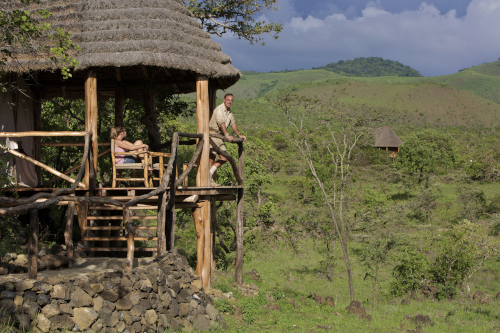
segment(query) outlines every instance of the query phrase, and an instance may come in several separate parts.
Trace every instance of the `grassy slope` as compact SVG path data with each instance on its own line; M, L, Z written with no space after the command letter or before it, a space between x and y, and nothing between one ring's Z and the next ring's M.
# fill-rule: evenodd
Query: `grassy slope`
M287 87L299 94L304 94L312 97L327 98L335 97L338 101L350 107L371 110L381 110L389 113L388 124L464 126L479 126L494 127L500 125L500 61L471 68L455 74L445 76L416 78L391 77L359 78L344 78L334 73L322 70L308 70L285 73L269 73L253 75L245 75L230 91L235 94L236 99L234 107L235 112L242 111L238 118L240 124L253 127L264 119L273 126L282 124L263 96L275 95L278 89ZM220 98L224 92L220 92Z

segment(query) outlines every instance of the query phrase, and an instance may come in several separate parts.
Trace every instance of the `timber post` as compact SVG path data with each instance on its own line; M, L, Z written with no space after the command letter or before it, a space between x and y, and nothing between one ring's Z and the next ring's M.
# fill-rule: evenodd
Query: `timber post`
M38 246L38 232L39 228L38 209L29 209L30 223L30 229L28 247L28 275L29 279L37 279L37 268Z
M210 167L209 156L210 152L209 133L210 100L209 95L209 79L205 76L198 76L196 84L197 104L197 133L203 134L204 143L202 152L198 162L198 168L196 182L196 187L208 187L210 184ZM201 277L202 283L204 288L211 288L211 271L213 252L212 254L211 229L210 198L200 203L201 207L193 214L195 219L195 225L201 222L201 227L197 226L197 260L202 265L197 265L197 272ZM202 235L198 235L199 231Z
M92 156L94 156L93 162L94 174L97 169L98 144L97 127L97 83L95 70L92 69L87 72L87 78L85 84L85 131L91 133L92 147ZM90 159L88 159L86 164L85 185L87 189L95 188L95 179L90 179Z
M123 210L123 223L126 229L127 233L127 251L126 270L130 272L133 268L134 254L135 249L134 238L134 231L132 228L130 221L130 211L128 207L124 207Z
M36 87L34 94L34 106L33 110L34 112L33 116L34 120L34 131L42 131L41 118L41 91L40 87ZM33 156L36 161L41 161L41 137L34 137L34 152ZM35 166L35 171L37 178L37 185L41 185L41 169L39 166Z
M243 282L243 227L244 219L243 214L244 192L244 188L238 188L237 211L236 239L237 251L236 256L235 275L235 279L237 284L241 285ZM244 179L244 150L243 143L238 143L239 149L238 148L239 159L239 170L241 179Z
M67 258L69 261L69 267L72 268L73 266L74 255L73 240L73 222L75 207L75 202L69 200L66 215L66 223L64 235L65 241ZM72 193L71 196L75 196Z

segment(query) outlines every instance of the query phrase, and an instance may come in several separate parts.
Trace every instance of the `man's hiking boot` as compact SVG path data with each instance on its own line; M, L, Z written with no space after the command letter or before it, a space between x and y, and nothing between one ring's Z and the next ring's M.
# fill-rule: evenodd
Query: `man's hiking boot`
M210 185L212 187L218 187L221 185L217 184L214 180L211 180Z

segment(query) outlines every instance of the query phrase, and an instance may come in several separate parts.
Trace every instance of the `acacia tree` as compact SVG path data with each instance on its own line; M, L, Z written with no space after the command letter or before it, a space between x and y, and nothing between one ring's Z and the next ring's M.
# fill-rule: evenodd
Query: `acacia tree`
M328 103L318 100L281 91L276 99L269 100L274 106L282 111L289 126L289 131L277 131L299 150L322 194L329 213L329 219L330 225L340 242L348 276L351 302L354 300L354 292L351 266L347 246L350 220L349 219L349 208L351 195L352 175L352 165L354 161L354 150L362 138L366 136L371 120L357 115L351 110L338 106L332 102ZM318 158L318 153L325 148L331 159L330 164L327 168ZM319 142L317 139L318 135L323 136L323 140ZM311 129L311 124L316 124L315 128Z
M282 29L281 24L263 21L256 21L255 16L265 10L273 11L280 9L275 6L277 0L185 0L185 2L196 18L200 20L205 30L210 33L221 37L224 33L231 32L239 39L246 39L252 44L256 42L264 45L262 34L270 34L275 40Z

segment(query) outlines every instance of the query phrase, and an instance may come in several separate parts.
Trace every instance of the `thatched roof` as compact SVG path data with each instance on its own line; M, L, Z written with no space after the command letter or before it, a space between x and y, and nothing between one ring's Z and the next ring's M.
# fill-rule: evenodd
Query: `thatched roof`
M404 144L403 142L391 128L387 126L383 126L385 127L376 128L374 129L375 135L375 147L398 147Z
M104 69L111 69L107 75L114 74L114 68L121 67L120 79L133 80L144 74L144 70L134 71L127 74L127 70L142 66L146 66L150 75L157 72L162 74L154 74L157 79L189 81L199 75L203 75L217 81L220 88L224 89L235 83L240 77L240 72L231 65L231 58L223 53L219 44L211 40L210 35L202 29L201 24L194 19L182 0L46 0L39 4L31 4L27 7L33 12L45 8L54 15L46 21L53 27L59 27L74 34L71 39L83 49L77 56L80 63L75 73L89 68ZM35 72L53 72L59 70L61 65L52 63L49 59L35 58L29 54L16 54L18 61L7 62L6 71L20 73ZM192 85L187 83L184 87L178 86L179 93L193 91ZM10 5L5 4L7 10L19 7L19 1L17 0ZM167 69L166 73L160 69Z

